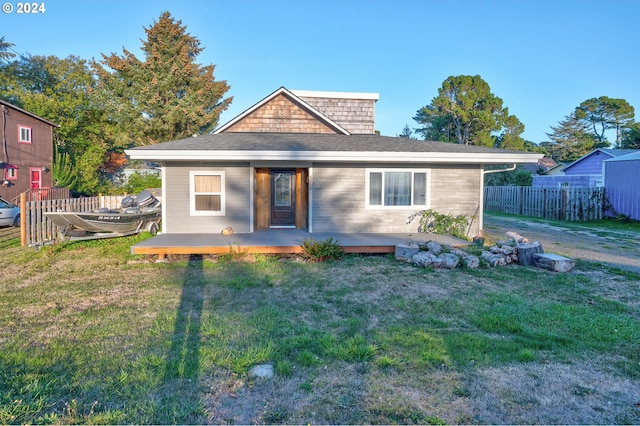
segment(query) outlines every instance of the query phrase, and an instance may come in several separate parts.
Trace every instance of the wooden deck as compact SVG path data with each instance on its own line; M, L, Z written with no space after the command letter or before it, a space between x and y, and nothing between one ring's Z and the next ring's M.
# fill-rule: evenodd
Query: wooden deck
M318 241L322 241L331 237L339 241L345 253L360 253L364 254L381 253L394 253L396 244L403 243L411 240L419 244L433 241L454 246L462 246L469 245L468 241L448 236L432 234L372 233L309 233L303 230L293 229L270 229L251 233L239 233L228 236L224 236L220 234L162 234L131 246L131 254L158 255L161 259L168 255L215 254L224 254L232 252L238 252L252 254L290 254L301 253L300 243L306 238L312 238Z

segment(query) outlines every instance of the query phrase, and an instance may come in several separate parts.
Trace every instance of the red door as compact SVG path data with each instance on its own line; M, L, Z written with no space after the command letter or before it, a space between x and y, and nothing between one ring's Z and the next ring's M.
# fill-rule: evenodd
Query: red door
M42 186L42 170L39 168L31 168L30 171L31 180L30 181L30 187L32 190L36 190L41 188Z

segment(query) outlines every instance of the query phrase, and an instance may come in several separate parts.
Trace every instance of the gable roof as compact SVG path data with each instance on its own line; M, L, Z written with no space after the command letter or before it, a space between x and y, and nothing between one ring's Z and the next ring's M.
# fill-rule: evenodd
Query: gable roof
M302 99L291 91L283 87L281 87L237 116L232 119L212 132L216 134L222 133L229 129L234 125L241 121L278 96L283 95L297 103L300 107L308 112L328 127L332 129L337 133L349 136L350 132ZM298 92L303 94L318 93L316 92Z
M414 140L405 138L358 134L354 135L309 133L230 133L211 134L158 144L133 148L125 151L130 158L136 160L175 161L291 161L375 163L389 162L420 163L426 162L456 164L496 164L535 163L544 155L535 153L441 142Z
M608 163L610 162L631 161L635 161L640 160L640 150L628 150L633 152L630 153L606 160L604 161Z
M627 149L613 149L597 148L566 166L563 170L565 171L586 159L587 158L598 153L604 153L608 158L613 158L625 155L631 153L635 152L637 150Z
M48 120L28 111L21 108L1 99L0 100L0 105L2 105L8 107L38 120L53 127L60 127L60 126Z

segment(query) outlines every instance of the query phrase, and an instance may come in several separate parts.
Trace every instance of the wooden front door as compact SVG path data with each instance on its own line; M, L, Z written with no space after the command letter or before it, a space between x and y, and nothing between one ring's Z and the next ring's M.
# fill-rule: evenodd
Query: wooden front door
M278 227L295 227L296 223L296 203L295 199L296 191L296 175L295 170L275 169L271 169L271 226Z

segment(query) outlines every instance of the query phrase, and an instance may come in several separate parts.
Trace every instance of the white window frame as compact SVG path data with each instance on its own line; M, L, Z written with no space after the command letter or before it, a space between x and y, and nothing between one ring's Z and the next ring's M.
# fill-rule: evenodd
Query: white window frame
M5 180L12 181L14 181L18 179L18 167L15 165L11 165L7 164L5 167Z
M382 168L378 169L365 169L365 210L415 210L416 208L427 209L430 207L431 184L431 169L415 169ZM411 205L402 206L384 205L384 198L385 176L387 172L411 172ZM370 181L372 173L382 173L382 205L370 205ZM424 173L426 181L425 184L425 205L413 204L414 194L414 175L417 173Z
M18 142L20 143L27 144L31 144L32 142L32 127L24 125L18 125ZM28 135L28 140L22 138L23 130L27 130L26 134Z
M190 177L190 216L225 216L225 171L198 171L192 170L189 175ZM195 188L195 176L204 176L202 175L213 176L220 176L221 180L221 192L196 193ZM196 210L196 195L220 195L221 211L215 211L209 210L205 211L201 210Z

